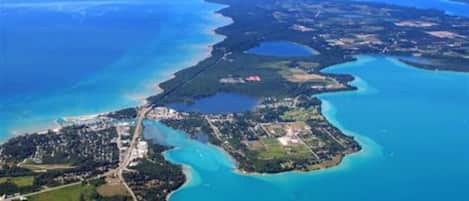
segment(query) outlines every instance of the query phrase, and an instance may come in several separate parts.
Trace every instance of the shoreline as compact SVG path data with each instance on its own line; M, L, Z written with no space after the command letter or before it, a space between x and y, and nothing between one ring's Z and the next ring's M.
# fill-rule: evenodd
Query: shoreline
M314 95L320 99L322 108L321 113L327 120L329 122L336 127L343 133L348 136L352 136L360 145L362 149L360 151L351 153L345 155L334 165L327 167L304 171L298 170L294 170L275 173L264 173L243 171L236 167L232 170L236 173L241 175L261 177L272 177L293 174L315 174L339 170L348 167L354 158L375 156L376 154L381 155L381 146L371 139L348 129L343 126L336 117L337 110L331 103L322 97L331 96L342 95L345 93L361 93L359 94L373 93L376 89L370 86L359 77L352 75L354 79L348 83L352 86L357 88L356 89L345 91L334 91L316 95ZM341 68L343 64L358 62L360 64L368 61L368 55L361 55L363 56L356 56L357 60L328 67L325 69L336 68ZM231 157L229 153L223 150L227 154ZM360 60L360 57L364 60Z
M210 146L222 152L228 159L231 163L232 167L229 167L233 173L244 176L265 177L265 176L269 177L282 175L295 174L314 174L338 170L348 167L354 158L363 157L368 157L381 154L381 148L379 144L367 137L360 135L357 133L344 128L336 118L336 109L328 101L323 99L324 96L329 96L342 95L342 93L372 93L377 90L371 87L363 80L359 77L352 75L354 79L348 82L351 86L356 87L356 89L341 91L333 91L315 95L320 99L322 108L321 112L331 124L339 129L343 133L348 136L352 136L360 145L362 149L357 152L349 153L343 156L332 165L325 167L320 167L316 169L306 170L293 170L274 173L251 172L245 171L239 168L239 162L234 158L225 150L221 147L207 142L207 146ZM340 68L345 64L354 63L352 64L359 65L374 60L373 55L356 55L356 60L327 67L323 69ZM176 147L168 151L180 149L180 147ZM184 185L174 191L174 192L181 189L186 185ZM190 183L191 179L185 182ZM179 132L183 132L185 131L177 130ZM188 140L194 140L193 138ZM186 172L190 174L192 172ZM182 164L184 166L188 165Z
M208 32L212 38L209 44L198 46L204 50L199 54L194 54L190 60L182 62L174 66L182 66L179 68L172 68L170 73L165 72L168 76L161 80L152 81L151 83L157 82L150 85L154 93L146 95L139 95L142 99L139 98L142 102L136 104L130 107L139 107L148 103L147 97L164 93L164 91L160 86L161 83L170 80L176 76L176 73L182 70L190 68L214 55L212 53L215 45L224 41L228 37L218 33L217 29L227 26L235 22L233 19L220 13L220 11L230 6L205 0L201 2L210 4L219 5L219 7L210 12L215 19L213 25ZM32 128L30 132L18 131L14 135L8 134L7 135L4 140L0 141L0 145L15 137L26 135L32 133L45 134L50 130L59 131L62 127L58 121L63 120L86 120L108 114L118 110L128 108L126 107L122 107L102 112L72 116L65 116L57 118L53 121L54 126L36 126L42 128ZM192 167L184 164L181 164L185 178L184 184L173 190L166 196L166 200L170 200L173 194L184 187L190 185L191 181L193 181L193 175L191 171ZM173 163L170 159L169 161L164 151L163 155L169 162ZM38 131L32 131L34 130L40 130ZM174 149L170 149L169 151Z
M202 61L212 56L213 47L217 44L226 40L226 35L218 34L216 30L222 27L228 26L234 22L231 18L223 15L219 11L228 7L228 5L211 2L212 1L203 0L200 2L217 5L220 6L209 13L213 13L213 24L207 31L201 30L201 31L211 35L211 41L207 44L195 44L196 49L197 48L205 49L202 51L198 51L187 61L178 62L168 71L161 73L165 74L164 78L159 80L150 80L147 86L151 91L139 93L134 93L129 95L123 94L123 96L133 100L133 105L113 107L110 109L105 109L102 111L91 113L85 113L77 115L63 116L58 117L51 121L39 123L41 125L28 125L25 127L11 129L6 133L4 137L0 138L0 144L4 143L12 138L33 133L45 133L51 130L58 130L63 127L57 122L63 119L80 119L94 117L128 108L129 107L139 107L147 104L147 98L156 95L163 93L164 91L160 86L160 84L174 78L176 73L182 70L190 68L196 65Z
M274 176L293 174L315 174L332 171L340 170L349 166L355 158L365 157L369 155L381 154L381 146L369 138L344 128L336 118L336 109L326 100L321 97L326 96L331 96L340 95L343 93L369 93L372 88L368 88L365 82L359 77L352 75L353 79L352 81L348 82L351 86L357 87L356 89L344 91L333 91L315 95L320 99L322 108L321 112L331 124L339 129L340 131L348 136L353 136L362 148L360 151L347 154L340 158L337 163L329 167L325 167L321 168L303 171L299 170L293 170L275 173L267 173L247 172L238 168L238 162L226 151L222 147L209 143L207 145L212 146L225 154L230 160L234 166L232 169L233 172L244 176L264 177L268 178ZM193 59L187 62L192 64L180 69L176 69L167 79L160 81L156 85L157 94L163 93L165 91L159 86L162 82L169 80L175 77L175 73L192 67L201 61L212 56L213 46L215 45L210 45L204 48L206 50L201 58ZM194 170L191 166L184 164L179 164L183 167L183 172L186 178L184 184L173 190L167 195L166 200L170 200L174 193L190 186L194 178L193 174ZM67 117L63 117L63 119L73 119L84 120L98 116L109 112L95 114ZM227 37L216 32L217 29L229 25L229 24L214 29L212 30L214 35L223 36L221 41L214 43L217 44L224 41ZM178 146L167 151L163 152L165 159L174 164L176 164L169 158L167 158L166 152L177 150ZM405 63L396 57L389 56L396 62ZM324 69L334 68L335 66L326 66ZM430 69L415 67L418 71L419 69L428 70ZM337 65L341 65L349 63L348 61ZM233 19L221 14L220 15L226 18ZM357 62L361 55L357 55ZM356 82L363 82L355 86ZM219 10L214 12L217 15ZM146 105L146 98L144 98L145 103ZM362 55L366 57L370 55ZM439 71L437 70L431 70L429 71ZM6 140L10 139L8 136ZM213 2L207 1L205 1L211 3ZM366 85L360 85L364 83Z

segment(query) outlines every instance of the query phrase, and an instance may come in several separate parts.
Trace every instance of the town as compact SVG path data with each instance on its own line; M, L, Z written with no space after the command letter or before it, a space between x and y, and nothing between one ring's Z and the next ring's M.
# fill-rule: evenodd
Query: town
M185 179L180 166L170 164L160 154L168 148L148 141L141 136L141 131L136 131L138 122L135 118L123 119L117 119L111 118L112 114L102 114L98 115L61 119L61 128L44 132L23 135L13 138L0 146L0 194L3 194L2 200L24 200L48 192L65 188L87 188L92 185L93 199L104 200L129 200L133 197L143 200L151 190L140 187L146 183L158 182L157 188L166 193L159 194L159 200L164 200L168 193L182 185ZM148 118L159 119L171 118L179 120L178 113L168 108L158 107L147 111ZM160 169L170 174L153 175L150 180L142 171L153 168Z
M60 119L58 129L16 136L0 146L0 200L33 200L37 196L60 190L71 189L87 200L165 200L170 193L183 185L186 179L181 165L170 164L161 153L172 148L155 143L143 137L144 120L159 121L173 128L184 131L194 139L201 135L207 135L207 142L219 146L237 161L238 169L245 173L276 173L288 171L310 171L336 166L348 155L360 151L361 147L353 137L347 135L330 123L322 113L322 103L315 95L321 93L356 89L348 83L354 79L351 75L328 74L320 71L330 66L355 60L355 55L368 54L383 54L395 56L400 60L416 67L434 70L468 71L469 57L469 20L460 17L447 15L437 10L424 10L363 2L306 0L283 0L279 1L253 0L246 4L231 0L209 0L230 5L219 12L234 19L233 24L215 30L227 38L214 46L211 56L196 65L176 73L173 78L160 84L163 92L146 99L146 105L97 115ZM172 103L194 103L197 99L214 95L219 92L229 92L256 98L260 102L250 111L221 114L177 111L170 107ZM247 50L256 47L262 42L284 40L306 45L317 50L317 55L305 57L278 57L247 54Z
M298 96L300 97L279 99L273 98L267 98L252 111L243 113L219 114L211 114L189 113L181 114L182 118L163 119L162 122L175 128L183 130L194 136L201 132L209 134L210 142L220 146L239 162L239 169L244 172L254 172L275 173L293 170L311 171L338 165L345 155L359 151L361 147L350 137L345 135L329 123L321 113L320 100L306 96Z

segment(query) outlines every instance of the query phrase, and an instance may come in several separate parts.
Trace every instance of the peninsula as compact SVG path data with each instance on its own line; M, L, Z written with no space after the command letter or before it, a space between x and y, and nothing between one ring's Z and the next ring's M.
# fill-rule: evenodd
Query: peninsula
M202 134L208 138L208 142L220 147L237 160L239 169L244 172L276 173L295 170L310 171L338 165L345 156L360 151L361 147L354 138L345 134L329 122L322 114L321 102L315 95L328 92L354 90L348 83L353 80L353 76L322 73L322 69L335 65L355 60L354 56L362 54L382 54L396 56L402 61L417 67L432 70L445 70L469 72L469 19L447 15L437 10L425 10L373 3L338 0L209 0L213 2L228 5L220 13L233 19L233 24L216 29L217 33L226 36L225 40L213 46L212 55L196 65L176 73L174 77L160 84L164 92L148 98L144 106L130 108L86 118L69 119L61 123L61 128L43 133L34 133L15 137L0 146L0 194L8 194L8 201L24 197L35 200L44 193L72 188L82 200L165 200L170 193L181 186L186 179L181 166L168 163L162 153L172 148L156 144L142 135L143 119L157 120L171 127L182 130L195 139ZM221 92L245 95L258 99L258 104L249 111L218 114L175 110L172 105L177 103L190 104L201 98L213 96ZM264 42L286 41L313 48L316 53L309 55L291 55L285 56L251 53L251 49L258 47Z

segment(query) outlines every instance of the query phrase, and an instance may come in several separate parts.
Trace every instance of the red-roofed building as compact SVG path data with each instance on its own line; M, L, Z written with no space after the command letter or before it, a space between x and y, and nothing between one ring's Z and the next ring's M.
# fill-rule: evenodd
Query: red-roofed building
M261 77L256 75L257 76L249 76L244 79L247 81L261 81L262 80Z

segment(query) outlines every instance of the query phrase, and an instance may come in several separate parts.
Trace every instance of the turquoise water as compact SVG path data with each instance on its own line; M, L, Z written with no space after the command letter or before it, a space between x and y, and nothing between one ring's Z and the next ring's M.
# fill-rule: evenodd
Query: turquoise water
M175 104L172 104L169 106L179 111L192 112L210 113L214 113L218 114L223 113L244 112L250 110L257 105L258 101L256 98L251 97L237 94L233 93L229 93L221 92L209 97L198 99L194 103L190 104L179 103Z
M285 41L270 41L266 42L263 42L256 47L248 50L247 49L246 53L266 56L287 57L304 57L311 56L317 54L318 54L315 50L307 46L291 42Z
M215 147L200 142L187 139L186 135L153 122L147 122L146 135L180 148L165 153L167 158L176 163L186 165L192 178L186 186L172 195L171 201L204 200L287 201L400 200L438 200L467 201L466 191L469 184L469 106L469 75L445 72L434 72L415 69L383 57L361 57L359 61L327 69L328 72L351 73L358 78L354 83L360 91L322 95L325 114L331 122L349 134L356 136L364 148L363 152L347 157L341 166L327 170L309 173L287 173L276 175L242 175L234 171L234 162L226 154ZM165 79L173 72L186 66L205 55L207 45L222 40L221 36L214 37L210 30L230 21L212 15L221 6L196 0L87 1L13 0L3 0L0 16L0 139L4 139L12 133L33 130L51 125L58 117L91 114L139 104L143 97L155 92L156 81ZM439 0L397 1L375 0L416 7L441 9L453 14L467 16L468 6Z
M324 101L324 113L329 120L347 133L356 137L364 148L362 152L347 157L342 165L331 169L308 173L293 172L275 175L255 175L247 176L235 172L233 162L228 155L213 146L189 139L182 133L168 128L158 123L147 122L147 136L159 136L157 140L179 147L166 153L166 157L173 162L186 165L192 178L190 182L171 196L171 201L203 200L288 201L339 201L347 200L358 201L369 200L392 201L398 200L413 201L417 200L436 201L444 200L461 201L467 200L467 186L469 186L469 133L469 107L465 107L469 101L469 74L426 71L410 67L391 58L363 56L356 62L341 65L325 70L332 73L350 73L358 78L352 83L360 89L357 91L326 94L319 97Z
M361 1L376 2L402 6L413 7L425 9L434 9L441 10L447 13L448 14L462 16L469 17L469 13L468 12L469 8L469 4L465 4L463 3L450 0L354 0L357 1Z
M208 55L210 45L222 40L223 36L214 36L212 29L229 23L229 19L213 14L223 6L205 2L201 0L151 0L129 1L121 0L113 1L101 0L93 1L9 0L3 0L0 15L0 141L14 133L32 131L53 126L56 119L66 116L93 114L140 104L145 97L157 93L156 86L158 82L168 78L173 72L186 67Z

